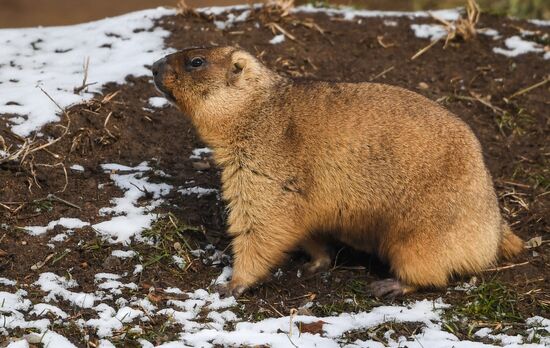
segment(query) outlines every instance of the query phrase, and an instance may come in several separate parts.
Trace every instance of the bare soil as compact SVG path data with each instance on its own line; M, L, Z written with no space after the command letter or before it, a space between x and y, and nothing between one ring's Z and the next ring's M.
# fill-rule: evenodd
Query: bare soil
M513 98L508 98L517 91L542 81L550 69L550 60L544 60L541 55L528 54L512 59L492 52L492 47L503 46L503 39L517 34L521 28L548 34L550 29L515 20L483 15L479 26L497 29L504 38L498 40L482 35L471 41L452 41L445 50L440 42L414 61L409 58L430 42L415 37L410 28L411 23L433 23L433 19L396 18L397 26L384 25L385 18L370 18L350 22L320 14L303 14L282 18L276 13L256 9L248 20L225 31L216 30L211 18L195 15L164 17L159 24L172 32L165 45L177 48L207 45L238 45L256 54L267 65L284 75L336 81L375 81L406 87L443 104L469 124L481 141L486 161L493 176L503 213L516 233L526 240L540 235L546 243L528 250L512 263L501 262L495 269L476 275L477 283L499 283L511 292L519 319L539 315L549 318L550 305L550 168L550 83ZM79 230L61 246L72 251L55 262L50 262L36 272L30 267L55 252L46 245L56 230L34 238L17 227L46 224L63 216L77 217L93 223L100 221L98 209L109 205L109 200L122 193L111 185L99 191L98 184L110 182L99 165L106 162L136 165L144 161L170 175L154 179L180 187L192 179L197 186L219 188L219 170L207 159L210 168L197 170L197 164L188 158L192 150L203 146L189 121L173 107L153 111L147 104L148 98L156 95L151 77L128 77L124 85L109 84L93 101L69 108L70 132L47 150L62 157L57 161L49 152L41 151L33 155L34 175L28 165L0 164L0 202L12 209L0 208L0 275L28 285L42 272L77 274L82 291L94 291L93 275L103 271L120 272L133 270L135 260L118 260L108 256L121 246L104 243L90 227ZM330 272L307 278L297 276L298 271L307 258L299 252L291 254L280 274L238 300L246 305L242 315L254 319L285 314L313 299L320 303L310 310L317 315L363 310L389 301L374 299L367 293L367 283L388 275L386 267L374 258L341 246L335 246L336 263ZM227 247L224 205L215 195L185 196L173 192L158 213L170 212L183 224L199 228L186 231L186 241L194 246L213 244L222 251ZM163 289L172 285L186 291L207 287L221 269L196 260L185 272L177 269L164 258L150 263L136 280L140 287L137 292L157 301L165 301L169 298L158 292L151 297L150 288ZM445 302L462 307L467 295L452 288L472 278L455 279L448 290L424 291L398 301L443 297ZM265 25L276 21L296 38L277 45L268 44L274 33ZM45 167L39 165L59 163L68 167L76 162L86 167L83 173L68 171L67 187L62 167ZM131 247L153 261L159 251L150 246L133 243ZM83 333L76 329L59 328L77 345L84 345ZM42 129L46 136L59 137L63 131L56 123ZM19 142L6 125L0 124L0 134L13 143ZM172 338L175 333L168 330L153 340L160 343ZM50 192L82 209L46 198ZM455 334L462 338L469 335L466 328L458 326ZM116 92L116 96L106 103L101 102L104 96ZM39 298L44 294L35 289L28 296ZM396 331L413 332L415 328L403 326ZM356 298L356 303L344 303L344 298ZM174 252L172 241L168 240L167 250ZM132 345L132 339L127 336L123 344ZM71 314L86 316L73 308ZM352 338L362 337L360 333L350 333ZM106 128L103 123L110 113Z

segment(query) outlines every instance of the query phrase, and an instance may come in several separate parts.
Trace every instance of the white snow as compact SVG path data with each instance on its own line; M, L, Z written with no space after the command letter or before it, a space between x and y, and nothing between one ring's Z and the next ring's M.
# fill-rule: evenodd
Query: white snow
M213 281L213 284L225 284L231 279L232 273L233 272L232 267L228 266L225 266L222 271L220 275Z
M148 103L151 107L158 108L163 108L169 105L170 105L170 103L166 98L162 97L151 97L150 99L149 97Z
M285 36L282 34L280 34L275 36L268 42L271 44L277 44L281 43L285 41Z
M17 292L14 294L8 292L0 291L0 312L4 313L8 313L14 311L27 311L31 305L31 303L29 300L22 298L27 294L24 292Z
M6 348L29 348L29 345L27 341L25 340L18 340L20 341L15 341L10 343Z
M156 8L83 24L61 27L44 27L21 29L0 29L0 45L2 49L0 59L0 113L22 115L9 119L14 125L11 130L21 136L27 136L45 124L59 120L57 106L36 86L41 86L62 108L92 98L92 92L100 92L103 85L109 82L124 83L126 75L142 76L150 74L150 70L144 66L164 56L169 51L164 49L164 38L170 33L159 27L152 29L156 19L166 15L175 14L174 10ZM95 83L88 87L88 91L79 95L74 93L74 88L82 85L84 70L84 61L89 58L89 63L87 83Z
M182 257L175 255L172 256L173 261L180 269L184 269L187 263L186 262Z
M500 35L498 31L494 29L490 28L479 28L481 29L477 29L477 33L484 35L489 36L496 40L500 38Z
M509 57L515 57L519 55L529 53L531 52L536 53L544 51L542 47L534 42L524 40L518 36L513 36L505 40L506 49L496 47L492 49L496 53L502 54Z
M398 17L421 18L431 17L430 12L434 16L448 21L452 21L458 19L460 15L460 11L456 9L452 9L429 11L403 12L405 11L383 11L361 10L357 10L349 7L335 8L318 8L309 4L307 5L299 6L293 9L292 12L315 13L324 13L330 16L341 16L347 20L353 20L357 17L363 18L376 17Z
M16 281L8 279L9 278L0 277L0 283L1 285L10 286L14 286L18 283Z
M116 274L110 273L96 273L94 277L96 281L105 280L113 280L120 279L121 277L121 276Z
M83 166L82 165L74 164L70 166L70 169L75 171L82 172L85 170Z
M189 158L192 159L201 159L202 157L202 155L207 155L212 153L213 151L209 148L207 147L203 147L205 148L198 148L193 150L192 153Z
M45 233L50 230L54 229L57 226L62 226L68 229L75 229L84 227L90 224L81 220L77 218L66 218L64 217L57 220L52 221L46 226L29 226L24 228L28 233L34 236L40 235Z
M250 10L246 10L244 11L236 16L236 15L232 13L228 13L227 15L227 19L224 21L218 20L214 20L214 24L219 30L223 30L228 29L234 26L235 23L242 22L246 21L246 20L250 14Z
M50 242L62 242L68 238L68 237L67 233L59 233L50 239Z
M26 339L31 343L41 343L43 347L68 348L76 348L76 346L71 343L68 339L61 335L53 331L49 330L45 332L38 334L39 333L34 333L27 335Z
M113 250L111 253L111 255L122 259L131 258L135 256L136 254L136 252L132 250L125 251L123 250Z
M44 330L49 326L50 322L49 320L45 319L26 321L23 313L28 311L32 305L30 300L24 298L27 294L27 292L23 290L19 290L14 293L0 291L0 324L1 322L0 333L4 334L4 335L8 333L7 329L22 328L35 328L40 330Z
M202 196L216 193L219 191L216 189L206 188L195 186L197 187L183 188L178 190L178 192L184 195L193 195L193 194L200 198Z
M144 314L141 310L137 310L130 307L124 307L116 311L111 307L106 304L102 303L92 309L98 311L99 319L91 319L86 322L86 326L92 327L97 330L97 335L101 338L111 336L114 330L120 330L125 323L130 323L135 319L140 317Z
M447 35L447 31L442 25L434 24L411 24L411 28L414 32L416 37L421 38L428 38L433 41L443 38Z
M151 167L149 167L147 162L143 162L138 165L134 167L132 167L115 163L111 163L103 164L101 166L104 171L111 172L133 172L131 171L143 172L151 170Z
M531 23L540 26L550 26L550 20L549 20L532 19L528 21Z
M54 315L63 319L66 319L68 316L68 314L59 308L50 304L43 303L39 303L34 305L33 304L33 308L29 313L29 314L33 314L39 316L45 316L50 313Z
M91 308L97 299L95 295L90 293L74 292L67 289L78 286L78 283L74 279L68 280L64 277L59 276L50 272L40 274L40 275L35 284L41 288L41 290L48 293L44 298L45 302L55 301L59 298L68 301L73 305L83 308Z
M111 199L112 207L104 208L100 209L100 215L114 215L111 219L91 226L111 243L120 243L129 244L132 237L138 236L144 229L149 228L157 216L150 212L162 202L160 198L170 192L172 186L164 183L158 184L149 182L147 177L143 176L143 172L150 169L145 162L136 167L129 167L116 164L110 164L102 165L103 170L129 172L124 174L111 174L110 177L118 187L124 191L124 196ZM146 195L146 193L152 194L153 200L147 205L142 205L138 204L138 200Z
M142 272L143 270L143 265L139 264L140 265L135 265L135 267L133 273L135 275L136 275Z
M178 288L170 287L165 289L164 290L165 293L176 294L183 294L183 291Z

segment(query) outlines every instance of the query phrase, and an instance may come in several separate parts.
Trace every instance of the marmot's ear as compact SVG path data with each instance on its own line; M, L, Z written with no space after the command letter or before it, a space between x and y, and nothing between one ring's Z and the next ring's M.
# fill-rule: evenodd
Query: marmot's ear
M243 70L246 67L247 63L246 59L240 57L236 59L233 62L232 70L233 74L240 74Z
M243 75L245 75L251 66L251 59L245 52L237 51L232 54L231 59L231 63L227 73L227 78L228 84L236 84L242 80Z

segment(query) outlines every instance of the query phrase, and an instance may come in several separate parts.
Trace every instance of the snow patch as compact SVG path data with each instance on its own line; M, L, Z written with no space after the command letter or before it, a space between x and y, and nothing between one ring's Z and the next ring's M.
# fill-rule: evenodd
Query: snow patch
M9 278L0 277L0 283L1 285L10 286L14 286L18 283L16 281L8 279Z
M123 250L113 250L111 253L112 256L124 259L134 257L136 254L136 252L132 250L125 251Z
M170 103L166 98L162 97L151 97L150 99L149 97L148 104L151 106L155 108L163 108L169 105L170 105Z
M275 36L268 42L271 44L277 44L281 43L285 41L285 36L282 34L280 34Z
M429 11L418 11L414 12L398 11L384 11L356 10L350 7L332 8L319 8L309 4L308 5L298 6L291 10L291 12L298 13L324 13L330 16L341 16L347 20L353 20L357 17L363 18L376 17L397 17L420 18L424 18L431 17L431 14L436 17L449 21L457 20L460 16L460 11L457 9L452 9Z
M441 39L445 37L448 33L446 29L442 25L434 24L411 24L411 28L414 32L416 37L421 38L428 38L433 41Z
M162 183L150 183L147 177L143 176L143 172L151 169L146 162L144 162L136 167L129 167L116 164L108 164L102 165L103 170L128 172L123 174L111 174L110 177L117 187L124 191L124 196L111 199L113 206L100 209L100 214L105 216L110 214L115 216L109 220L93 225L94 229L111 243L118 243L129 244L132 237L136 237L145 229L149 228L158 215L151 213L151 211L162 203L161 197L169 193L173 186ZM147 194L151 194L153 199L149 204L145 205L138 204L138 200Z
M67 218L63 217L58 220L52 221L46 226L29 226L24 228L30 235L37 236L45 233L48 231L53 229L57 226L62 226L66 228L71 229L81 228L90 225L88 222L84 222L77 218Z
M41 288L41 290L48 293L44 298L45 302L55 301L59 298L67 301L76 306L83 308L93 308L94 302L98 300L94 294L73 292L67 289L79 286L75 279L68 280L64 277L62 277L50 272L41 273L35 284Z
M235 23L244 22L248 18L250 14L250 10L246 10L244 11L238 15L236 15L232 13L227 13L227 17L226 21L214 20L214 25L215 25L217 29L222 30L228 29L234 26ZM222 13L217 13L220 14Z
M85 169L84 168L82 165L74 164L70 166L70 169L76 171L80 172L84 172Z
M57 106L36 86L41 86L62 108L93 98L93 92L99 92L107 82L124 83L127 75L141 76L150 74L150 70L144 66L150 64L172 50L164 50L164 39L170 32L155 26L155 20L163 16L175 14L174 10L157 8L72 26L17 29L0 29L0 45L2 49L0 56L0 114L13 114L20 115L9 119L13 125L12 131L21 136L26 137L47 123L59 121ZM95 83L80 94L74 93L74 88L81 86L84 73L84 62L89 57L88 83Z
M216 193L219 191L216 189L206 188L195 186L197 187L183 188L177 191L183 195L193 195L193 194L200 198L202 196Z
M505 42L506 49L501 48L497 47L493 48L493 52L504 55L508 57L516 57L516 56L532 52L534 53L543 52L543 48L535 42L527 41L518 36L513 36L506 39Z
M550 26L550 20L549 20L532 19L528 21L531 23L540 26Z
M210 148L206 147L202 148L198 148L193 150L192 153L189 158L192 159L201 159L202 157L202 155L208 155L212 153L213 152Z
M55 306L49 304L43 303L39 303L34 305L32 311L29 312L29 314L33 314L37 316L46 316L51 313L52 314L60 318L64 319L68 318L68 314L59 308Z

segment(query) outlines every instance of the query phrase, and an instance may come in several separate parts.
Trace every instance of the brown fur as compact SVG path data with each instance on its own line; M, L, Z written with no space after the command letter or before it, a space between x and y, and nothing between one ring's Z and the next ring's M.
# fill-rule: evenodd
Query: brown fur
M277 75L246 52L232 47L186 50L168 56L154 65L155 83L193 122L204 141L214 149L215 158L222 170L223 196L229 207L228 230L233 239L234 274L228 289L236 295L266 277L274 266L282 262L287 252L301 245L313 258L308 266L313 271L328 265L331 261L323 245L323 235L328 234L358 249L375 253L388 262L406 292L419 287L444 287L451 275L475 273L493 264L499 252L508 257L517 254L523 247L520 239L512 233L501 217L491 177L483 161L480 144L467 125L440 105L416 93L394 86L370 83L338 83L291 80ZM204 57L206 64L195 70L188 65L194 57Z

